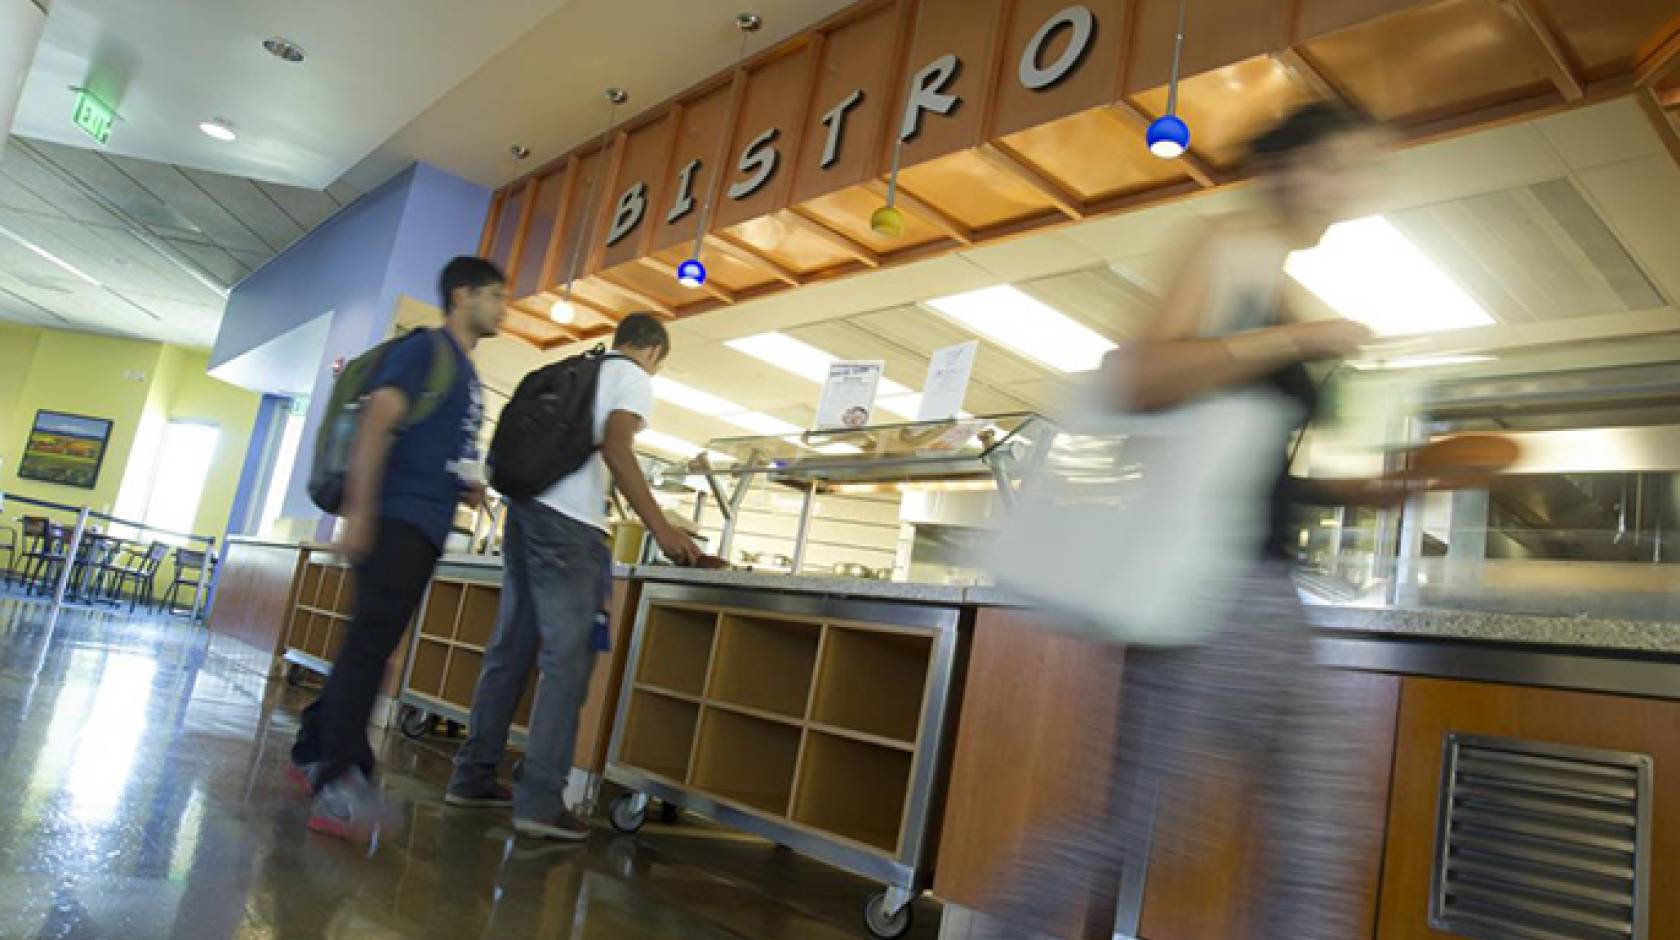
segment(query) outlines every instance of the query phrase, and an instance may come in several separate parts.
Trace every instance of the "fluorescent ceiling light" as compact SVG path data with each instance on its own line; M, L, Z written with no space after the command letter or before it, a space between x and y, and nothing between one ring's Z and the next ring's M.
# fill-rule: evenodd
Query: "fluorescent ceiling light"
M100 281L8 228L0 224L0 235L13 242L91 286L103 287Z
M927 301L928 306L992 341L1063 373L1085 372L1098 368L1104 354L1117 347L1106 338L1046 304L1008 284Z
M705 448L683 439L651 429L644 429L636 437L637 443L651 449L686 458L690 458L702 452Z
M862 448L848 443L839 442L812 446L813 450L821 454L835 456L863 454Z
M803 433L803 429L799 426L763 413L750 411L731 415L723 415L720 419L755 434L771 436Z
M1289 254L1285 271L1338 313L1368 326L1380 336L1390 336L1451 330L1495 324L1495 319L1402 234L1392 223L1378 215L1331 225L1318 247Z
M660 400L703 415L713 417L746 410L736 403L661 376L656 376L651 380L655 396Z
M785 334L773 331L725 342L729 347L795 375L817 383L826 383L831 365L840 357ZM921 394L882 375L878 383L876 404L878 408L910 420L915 420L920 405Z
M826 383L830 364L837 360L834 356L785 334L773 331L727 341L726 346L816 383Z
M652 380L656 397L661 400L708 417L713 417L755 434L766 435L779 435L800 433L803 429L796 425L763 413L749 410L734 402L661 376L657 376Z

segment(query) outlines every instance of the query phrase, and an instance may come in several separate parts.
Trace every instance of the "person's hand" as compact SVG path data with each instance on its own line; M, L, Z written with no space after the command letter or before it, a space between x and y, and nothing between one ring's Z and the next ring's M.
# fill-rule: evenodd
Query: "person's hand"
M345 516L345 526L337 547L338 552L356 564L360 562L371 552L377 533L377 521L372 513L362 512L353 512Z
M473 481L464 485L461 502L473 509L480 509L484 504L487 490L486 483L479 481Z
M673 526L665 525L654 530L654 536L658 545L667 558L676 564L686 566L693 565L703 553L690 536Z
M1368 327L1355 321L1342 318L1298 323L1289 327L1291 337L1306 359L1311 360L1344 358L1371 340L1374 334Z

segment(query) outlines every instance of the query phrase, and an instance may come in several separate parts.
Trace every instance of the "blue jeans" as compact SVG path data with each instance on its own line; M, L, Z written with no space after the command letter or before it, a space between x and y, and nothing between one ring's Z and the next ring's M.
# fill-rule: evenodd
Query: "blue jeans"
M503 546L504 577L496 628L484 656L466 740L457 755L450 789L469 793L494 782L506 748L507 736L534 660L541 676L533 705L522 772L514 787L514 817L525 819L553 819L565 809L564 793L573 762L580 712L595 663L591 640L593 616L603 601L600 587L612 561L602 532L535 501L523 500L509 503Z

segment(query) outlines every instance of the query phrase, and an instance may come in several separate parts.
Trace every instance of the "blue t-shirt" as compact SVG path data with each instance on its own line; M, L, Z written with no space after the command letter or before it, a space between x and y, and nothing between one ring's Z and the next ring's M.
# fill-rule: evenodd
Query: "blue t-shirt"
M458 359L453 385L424 421L400 430L390 450L381 489L380 516L415 524L440 550L447 538L464 485L458 471L462 464L479 461L478 438L483 419L482 394L473 364L448 332L434 331L446 341L441 346ZM413 409L425 393L434 356L442 352L431 330L417 330L393 346L382 360L369 387L371 391L387 387L402 390Z

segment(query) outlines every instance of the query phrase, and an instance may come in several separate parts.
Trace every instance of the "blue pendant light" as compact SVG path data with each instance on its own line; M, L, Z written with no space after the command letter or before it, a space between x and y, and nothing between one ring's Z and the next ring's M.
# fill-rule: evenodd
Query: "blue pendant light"
M1146 138L1150 152L1160 159L1175 159L1180 157L1189 149L1191 134L1189 127L1177 114L1181 54L1183 49L1187 0L1181 0L1166 114L1152 122L1147 129Z
M684 261L677 267L677 279L680 284L691 289L701 288L706 282L708 274L704 265L697 256Z

